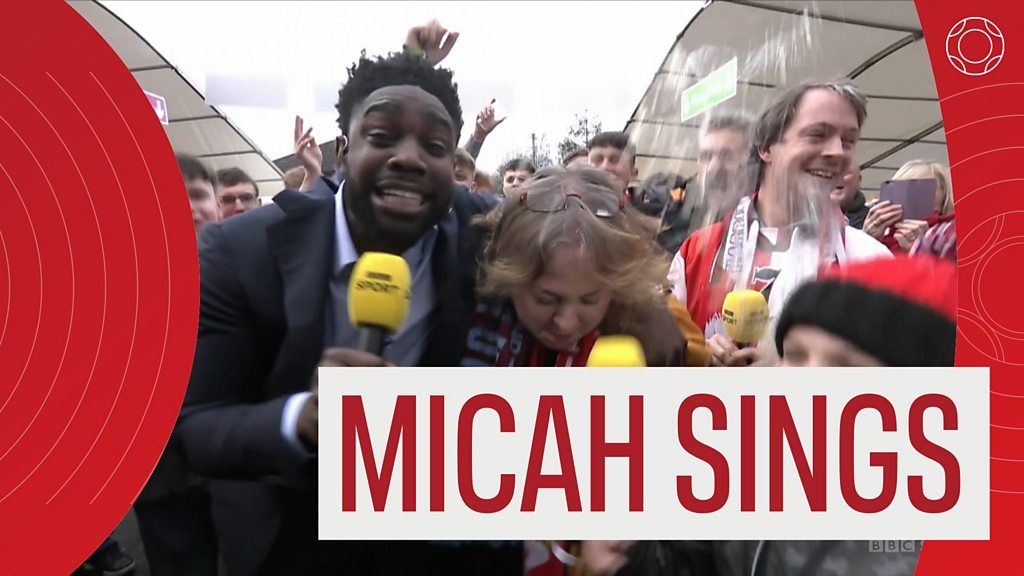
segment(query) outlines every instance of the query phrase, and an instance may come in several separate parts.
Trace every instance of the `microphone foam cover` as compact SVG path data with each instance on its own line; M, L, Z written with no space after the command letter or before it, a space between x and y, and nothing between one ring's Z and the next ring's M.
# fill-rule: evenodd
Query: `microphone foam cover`
M594 344L587 361L587 367L646 367L646 361L642 346L636 338L626 335L608 335L599 337Z
M396 333L404 322L409 311L411 290L411 275L407 263L399 256L378 252L365 252L356 263L349 282L348 295L348 309L349 319L353 326L374 326L383 328L392 333Z
M734 343L750 344L758 342L763 334L768 322L769 312L768 305L762 293L755 290L742 290L729 292L725 298L722 311L722 320L727 334Z

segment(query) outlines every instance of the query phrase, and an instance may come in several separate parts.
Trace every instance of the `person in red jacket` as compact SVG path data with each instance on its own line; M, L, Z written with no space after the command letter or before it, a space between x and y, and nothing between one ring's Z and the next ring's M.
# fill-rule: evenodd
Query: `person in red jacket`
M866 115L866 97L849 82L806 83L788 91L761 113L754 127L749 167L757 173L750 181L756 182L755 191L741 198L724 220L697 231L682 244L672 263L669 276L675 296L684 303L698 326L704 329L713 364L738 366L775 362L770 345L740 349L725 336L720 316L725 295L732 290L751 289L764 293L773 325L787 298L797 286L831 266L890 255L883 245L860 231L845 225L841 212L829 195L849 169ZM768 330L763 340L770 343L772 329Z

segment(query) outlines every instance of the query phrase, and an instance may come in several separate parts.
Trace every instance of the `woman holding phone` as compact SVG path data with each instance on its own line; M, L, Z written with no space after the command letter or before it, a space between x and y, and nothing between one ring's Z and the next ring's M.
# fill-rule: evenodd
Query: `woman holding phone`
M903 207L885 200L872 205L864 221L863 231L881 241L894 253L905 253L910 251L915 242L933 227L952 221L954 214L953 198L951 190L949 169L941 163L919 160L911 160L902 166L893 177L893 181L905 180L934 179L936 183L933 213L921 219L905 219L903 215Z

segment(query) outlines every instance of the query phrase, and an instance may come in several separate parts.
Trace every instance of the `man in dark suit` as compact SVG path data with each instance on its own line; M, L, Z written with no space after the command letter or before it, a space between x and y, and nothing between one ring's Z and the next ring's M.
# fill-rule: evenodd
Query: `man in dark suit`
M396 54L383 59L359 59L339 97L339 125L348 143L342 159L345 179L340 188L321 178L309 193L287 190L275 197L275 203L209 227L200 237L201 313L195 361L178 433L187 462L194 471L220 480L212 485L215 517L226 563L233 574L391 573L412 569L420 572L480 570L521 574L521 550L514 546L431 546L424 543L321 543L317 542L315 469L317 405L309 386L318 365L375 365L390 361L400 365L457 365L463 352L464 328L473 288L472 254L462 253L470 219L490 206L453 185L454 154L463 116L450 71L435 68L418 55ZM364 251L386 251L406 257L414 276L410 317L380 358L353 350L355 330L348 322L344 304L352 262Z

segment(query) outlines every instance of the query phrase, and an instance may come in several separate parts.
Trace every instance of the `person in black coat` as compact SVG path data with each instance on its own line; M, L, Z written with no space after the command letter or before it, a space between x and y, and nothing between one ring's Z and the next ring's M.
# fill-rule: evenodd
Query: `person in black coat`
M484 569L496 573L521 573L521 549L477 544L454 548L417 543L317 542L316 449L316 396L309 391L315 369L328 356L333 364L364 362L358 351L338 346L355 330L336 312L338 293L345 294L350 261L364 251L385 251L414 259L414 289L433 295L410 312L421 316L395 361L403 365L456 365L461 358L467 303L472 297L474 271L459 248L471 218L491 207L453 184L454 149L461 126L461 110L450 70L436 69L421 57L403 53L373 60L363 57L352 69L339 97L339 124L347 143L343 158L344 180L340 188L321 178L310 192L283 191L272 204L208 227L200 236L201 310L195 361L176 437L191 470L216 480L211 485L214 514L225 562L232 574L394 573L413 568L419 573Z

